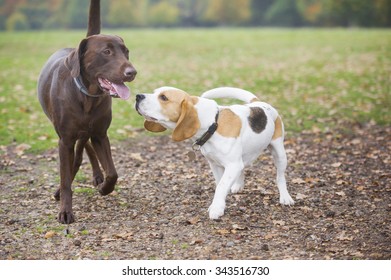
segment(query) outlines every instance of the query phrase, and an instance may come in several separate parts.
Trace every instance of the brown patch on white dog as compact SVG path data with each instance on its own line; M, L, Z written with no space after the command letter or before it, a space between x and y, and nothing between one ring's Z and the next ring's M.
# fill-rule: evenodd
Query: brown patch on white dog
M276 120L275 121L275 129L272 139L274 140L281 137L283 133L283 126L282 121L280 117L281 116L277 116Z
M180 112L179 117L176 122L177 123L172 135L172 139L175 141L181 141L185 140L194 136L199 129L200 128L200 124L197 111L194 107L193 99L185 93L184 97L180 105Z
M224 109L220 111L218 120L218 124L217 133L225 137L237 137L240 135L241 127L242 129L242 124L240 118L233 112L229 109Z
M166 130L167 129L158 123L151 121L145 120L144 123L144 128L149 131L152 132L162 132Z
M181 114L182 108L182 102L189 102L185 99L188 99L187 94L180 90L168 90L161 92L158 97L158 99L161 105L162 111L162 113L166 115L169 119L169 120L173 122L177 122Z

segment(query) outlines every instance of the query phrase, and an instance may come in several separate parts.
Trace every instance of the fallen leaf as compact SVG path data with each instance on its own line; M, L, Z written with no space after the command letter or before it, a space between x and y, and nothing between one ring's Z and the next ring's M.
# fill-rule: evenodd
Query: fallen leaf
M336 192L336 194L342 197L345 197L346 196L345 192L341 191L340 192Z
M321 132L321 129L319 127L315 126L312 127L312 132L315 134L317 134Z
M307 196L303 194L299 193L297 193L296 198L298 200L304 199L308 197Z
M274 225L284 226L285 225L285 221L281 220L274 220L272 221Z
M132 240L133 238L133 232L125 232L123 233L113 234L113 238L114 237L126 240Z
M305 178L305 182L308 183L315 183L320 181L320 179L318 178L314 178L308 177L310 178Z
M197 216L191 218L186 221L187 223L192 225L197 224L200 220L201 219Z
M47 140L48 138L48 136L46 135L41 135L43 136L39 136L38 139L38 140L43 141Z
M130 157L135 160L142 161L140 162L145 162L145 161L144 157L143 159L140 153L130 153Z
M45 235L44 237L47 239L51 238L56 235L56 232L52 231L48 231Z
M217 233L221 235L226 235L230 233L230 230L224 229L219 229L215 231L217 232L215 233Z
M23 143L19 145L14 148L14 153L15 153L19 156L23 155L25 150L27 150L31 148L31 146L27 144Z
M354 139L351 141L350 142L351 144L356 145L361 143L361 140L357 138L355 139Z
M340 240L341 241L352 241L353 239L353 237L348 235L346 235L346 231L342 231L339 235L337 235L336 239Z
M118 129L115 131L119 134L126 134L126 131L122 129Z
M347 184L347 182L343 180L338 180L337 179L336 184L339 185Z
M306 183L305 180L304 180L301 178L294 178L293 180L292 178L292 183L297 184L305 184Z
M269 233L265 235L264 238L264 239L269 240L277 236L277 234L273 233Z
M364 254L358 251L357 252L353 252L352 255L358 258L360 258L364 257Z
M313 209L307 206L302 206L304 207L300 207L300 209L307 213L312 211Z
M153 233L150 233L149 236L154 239L162 239L164 238L164 234L161 232L157 232Z
M204 241L200 239L194 239L196 240L192 240L190 243L190 245L202 244Z
M248 228L249 227L241 225L235 224L233 224L232 227L234 230L247 230Z
M334 247L333 246L325 248L326 251L334 253L338 252L342 250L340 247Z
M118 239L112 238L104 238L100 241L105 242L110 242L115 241Z

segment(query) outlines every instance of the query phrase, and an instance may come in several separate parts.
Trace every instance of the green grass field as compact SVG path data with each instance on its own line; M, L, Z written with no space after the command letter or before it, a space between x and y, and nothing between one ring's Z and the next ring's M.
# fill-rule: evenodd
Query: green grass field
M131 52L131 60L138 71L137 79L129 85L133 93L129 101L113 100L113 120L109 132L111 139L123 139L132 135L133 128L142 127L143 120L133 109L135 93L151 92L154 88L165 85L175 86L197 95L208 89L220 86L240 87L254 92L263 100L275 106L283 117L288 133L304 130L328 129L345 122L364 122L373 121L382 125L391 125L391 30L330 29L203 29L141 30L103 30L103 32L122 36ZM50 123L42 111L36 97L36 83L41 67L52 53L61 47L76 47L86 32L53 32L0 33L0 145L27 143L32 146L30 151L39 151L57 145L57 137Z

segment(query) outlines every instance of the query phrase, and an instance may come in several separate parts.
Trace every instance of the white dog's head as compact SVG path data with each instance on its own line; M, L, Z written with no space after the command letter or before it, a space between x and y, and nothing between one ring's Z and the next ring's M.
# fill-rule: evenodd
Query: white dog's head
M154 132L161 132L167 129L173 129L172 139L175 141L182 141L191 137L194 136L200 127L200 124L197 111L194 106L198 101L198 97L191 96L185 92L179 89L171 87L162 87L154 90L154 93L150 94L138 94L136 97L136 101L135 108L139 114L145 117L144 127L149 131Z

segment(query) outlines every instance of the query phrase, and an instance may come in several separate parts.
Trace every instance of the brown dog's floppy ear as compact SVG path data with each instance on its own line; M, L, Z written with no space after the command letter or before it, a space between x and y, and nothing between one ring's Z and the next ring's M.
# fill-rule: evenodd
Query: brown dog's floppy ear
M198 117L197 111L194 107L190 97L182 101L181 108L181 113L176 126L173 132L172 137L173 141L182 141L194 136L200 127L200 123Z
M88 40L89 39L83 39L80 43L78 48L73 50L66 58L64 64L65 62L65 66L70 70L72 78L78 77L80 75L80 71L82 60L82 58L85 52Z
M158 123L146 120L144 122L144 128L149 131L152 132L162 132L166 130L167 129Z

